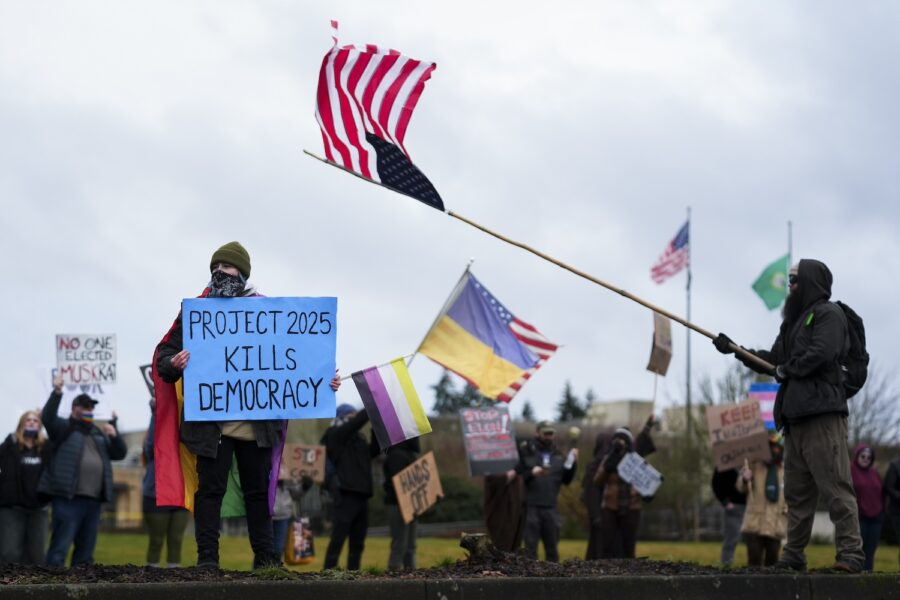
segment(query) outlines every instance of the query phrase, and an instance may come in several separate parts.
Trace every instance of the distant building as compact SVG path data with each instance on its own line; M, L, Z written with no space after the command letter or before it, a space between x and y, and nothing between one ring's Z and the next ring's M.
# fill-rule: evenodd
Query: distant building
M604 428L614 428L628 425L633 431L639 431L652 413L655 405L651 400L624 399L611 401L595 402L589 407L586 418L583 420L584 424Z

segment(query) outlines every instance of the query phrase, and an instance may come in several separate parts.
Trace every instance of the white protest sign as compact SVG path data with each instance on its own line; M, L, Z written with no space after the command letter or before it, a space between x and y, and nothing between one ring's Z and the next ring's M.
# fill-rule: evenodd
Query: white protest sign
M93 413L96 420L110 420L112 411L115 407L113 399L110 393L112 389L99 384L88 384L80 385L64 384L62 391L63 396L59 408L58 416L67 419L71 411L71 404L76 396L85 393L99 402L95 407ZM44 368L37 369L37 374L40 380L43 391L43 397L34 399L34 404L39 407L43 407L52 391L52 381L58 370L53 367Z
M618 467L618 474L621 479L629 484L642 496L653 496L661 484L663 479L662 475L654 468L635 452L629 452L620 461Z
M56 334L57 370L63 377L65 383L75 385L106 384L112 384L116 382L117 353L116 336L112 334Z

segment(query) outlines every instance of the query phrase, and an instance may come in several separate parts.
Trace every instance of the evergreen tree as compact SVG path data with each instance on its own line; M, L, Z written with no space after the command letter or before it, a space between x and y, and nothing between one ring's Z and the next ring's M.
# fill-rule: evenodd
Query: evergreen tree
M557 420L560 422L582 419L586 416L586 411L580 400L574 393L572 389L571 383L567 380L563 393L562 398L557 405Z
M522 408L521 415L521 420L528 422L534 422L536 418L534 412L533 407L529 400L526 400Z
M431 411L439 415L458 414L461 408L478 408L490 405L494 403L480 394L477 389L466 383L462 390L457 390L448 371L444 370L439 381L431 387L435 395L435 403Z

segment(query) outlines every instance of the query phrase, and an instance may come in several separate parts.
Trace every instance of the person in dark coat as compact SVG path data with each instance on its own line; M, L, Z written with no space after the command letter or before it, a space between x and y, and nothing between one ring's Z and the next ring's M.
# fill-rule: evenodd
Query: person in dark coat
M875 466L875 453L871 446L861 443L854 450L854 458L851 465L852 480L859 510L859 520L865 558L864 570L870 573L873 569L875 553L879 544L884 514L884 491L881 478Z
M735 550L740 539L742 526L746 504L747 495L738 491L736 485L739 474L737 469L729 469L722 471L714 470L711 483L713 492L723 509L722 535L723 539L720 558L722 566L732 565L734 558Z
M405 523L401 512L393 483L393 477L417 460L420 452L420 443L418 438L411 438L387 449L383 466L384 481L383 486L385 496L384 501L391 537L391 544L387 570L416 569L416 521L415 517L410 523ZM373 436L371 443L376 447L372 449L376 454L380 451L377 441Z
M501 551L514 552L521 546L524 533L525 520L524 499L525 494L523 481L521 477L514 477L510 480L505 473L488 475L484 476L484 501L485 525L492 544Z
M832 568L854 574L863 568L865 559L860 534L857 502L853 491L848 454L847 429L848 407L843 385L842 359L846 357L850 347L848 324L843 310L830 300L833 277L826 265L820 261L804 259L789 274L790 291L783 310L783 320L777 337L770 350L753 350L752 353L776 367L772 374L781 383L773 410L776 426L785 434L785 496L788 508L787 542L776 567L798 571L806 570L805 548L809 544L818 498L822 496L835 528L836 561ZM734 353L733 342L723 333L712 342L721 353ZM766 370L738 355L745 365L759 373Z
M16 431L10 434L0 446L0 533L0 563L35 564L44 564L48 516L47 501L38 495L38 485L43 469L49 464L51 456L51 446L43 435L40 414L36 411L27 411L20 418Z
M593 482L600 464L607 453L612 442L612 431L601 431L596 437L592 460L587 465L582 482L582 501L587 508L588 524L588 542L585 560L597 560L601 558L602 539L601 534L602 496L603 488L596 486Z
M900 539L900 457L897 457L889 463L883 484L883 489L885 496L886 512L889 518L895 534L895 539ZM898 555L898 562L900 562L900 555Z
M325 570L336 568L344 541L348 540L347 570L359 570L368 527L368 501L373 496L372 458L378 454L378 446L367 441L359 431L370 420L365 410L358 411L352 405L342 404L336 408L336 417L331 427L323 434L320 443L326 447L326 457L334 473L329 474L326 466L326 487L331 494L333 502L332 531L323 566Z
M272 518L270 511L269 490L273 449L282 446L287 422L280 420L255 420L251 421L183 421L180 430L181 441L197 458L198 487L194 499L195 536L197 544L197 567L215 570L219 565L219 537L221 504L227 488L228 476L233 460L237 463L245 507L249 539L254 553L253 568L281 566L280 555L274 551ZM209 264L210 280L201 297L220 298L239 298L259 295L253 285L248 282L251 272L249 252L238 242L232 241L215 250ZM158 345L154 356L155 372L165 384L174 384L181 378L190 358L189 352L183 349L182 315L180 311L171 329ZM340 380L337 374L330 384L333 391L339 388Z
M574 477L577 466L577 448L572 448L567 455L563 455L555 444L555 427L545 420L537 424L535 437L520 444L520 460L514 470L506 475L511 481L515 475L521 476L524 480L526 517L524 536L525 553L536 559L538 543L543 542L546 561L559 562L558 546L561 527L561 519L558 507L558 496L562 485L569 485Z
M54 449L49 466L43 470L38 487L39 493L52 497L52 530L46 561L49 566L63 566L70 547L74 544L71 565L92 564L102 504L114 499L111 461L124 459L128 449L117 431L115 412L112 420L99 427L93 422L93 409L98 402L86 394L81 394L73 400L69 419L58 417L59 404L62 398L63 379L58 374L53 381L53 390L42 411L42 420Z

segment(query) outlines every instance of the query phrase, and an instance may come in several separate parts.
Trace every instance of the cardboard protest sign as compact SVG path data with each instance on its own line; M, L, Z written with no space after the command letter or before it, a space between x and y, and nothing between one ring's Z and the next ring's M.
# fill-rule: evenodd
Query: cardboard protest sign
M647 368L647 370L662 376L666 375L673 354L672 345L671 322L667 317L654 312L654 333L650 359Z
M511 420L507 406L503 405L484 409L460 409L461 428L469 464L470 475L479 476L502 473L514 467L518 461L518 453L512 430Z
M653 496L661 484L663 479L662 475L636 452L629 452L620 460L617 470L619 477L631 485L634 490L638 492L641 496Z
M59 407L58 416L67 419L71 411L71 404L75 397L83 393L100 402L94 408L93 415L96 420L109 420L116 405L114 387L106 386L95 383L90 384L64 384L62 390L62 397ZM52 390L52 382L58 371L54 366L37 369L37 373L45 396L49 396ZM29 405L26 409L32 409Z
M740 403L707 407L706 411L709 437L713 452L715 468L719 471L723 471L741 466L745 460L769 460L770 456L767 433L761 416L759 404L756 400L749 400Z
M335 374L337 299L332 297L314 298L281 298L248 297L244 298L193 298L183 300L182 317L184 348L190 352L190 359L184 373L184 413L186 421L210 421L330 418L335 416L335 395L329 384Z
M155 391L154 384L152 378L152 365L148 364L139 366L144 381L147 386L150 393L151 397L155 397Z
M393 477L392 481L397 498L399 507L405 523L409 523L416 517L422 514L444 496L433 452L429 452Z
M56 334L57 371L63 376L64 383L74 385L111 384L116 382L116 358L117 354L116 338L115 334Z
M299 481L303 476L307 476L317 483L323 483L325 475L325 447L316 445L285 444L280 468L279 479Z

